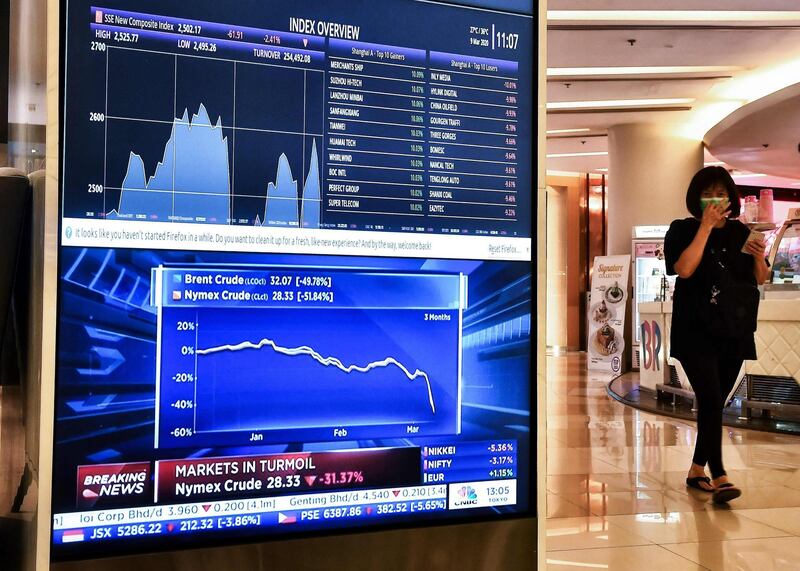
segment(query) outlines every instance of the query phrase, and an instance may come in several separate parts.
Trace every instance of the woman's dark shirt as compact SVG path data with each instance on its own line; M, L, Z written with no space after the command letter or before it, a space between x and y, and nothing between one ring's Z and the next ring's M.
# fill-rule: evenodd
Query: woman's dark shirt
M737 281L757 285L754 273L754 259L751 255L740 252L751 231L738 220L728 220L723 227L713 229L705 247L702 259L692 276L686 279L678 277L675 285L670 343L670 356L679 360L690 354L707 353L711 350L724 352L734 358L756 359L754 334L732 332L729 338L714 337L702 316L707 314L703 309L709 304L714 278L711 269L716 256L721 256ZM675 264L694 238L700 226L700 221L694 218L687 218L673 221L665 237L665 258L667 275L676 275Z

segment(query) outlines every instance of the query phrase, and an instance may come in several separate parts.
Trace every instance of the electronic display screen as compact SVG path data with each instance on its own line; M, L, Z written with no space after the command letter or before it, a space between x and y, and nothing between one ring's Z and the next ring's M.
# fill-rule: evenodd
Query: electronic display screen
M530 514L535 506L532 425L532 250L535 218L533 184L533 23L532 15L422 1L197 2L111 1L99 3L69 0L62 15L63 111L56 399L51 555L54 560L386 526L480 520Z

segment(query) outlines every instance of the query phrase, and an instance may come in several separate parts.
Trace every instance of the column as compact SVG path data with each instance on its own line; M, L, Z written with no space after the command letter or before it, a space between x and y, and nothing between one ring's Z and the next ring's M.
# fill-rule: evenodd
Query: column
M567 202L568 188L547 186L547 254L546 258L547 268L547 333L546 342L548 347L566 349L568 344L567 287L567 263L568 223Z
M685 197L688 186L694 174L703 167L703 141L688 139L680 135L678 125L663 124L626 124L614 126L609 129L609 154L608 233L607 254L631 254L632 240L632 227L640 225L668 225L673 219L691 216L685 207ZM627 368L631 363L633 303L629 302L626 309L625 344L624 364Z
M685 194L692 176L703 167L703 141L688 139L679 135L678 125L663 124L623 124L609 128L609 158L608 229L608 254L631 254L631 228L638 225L665 225L675 219L690 216L685 206Z

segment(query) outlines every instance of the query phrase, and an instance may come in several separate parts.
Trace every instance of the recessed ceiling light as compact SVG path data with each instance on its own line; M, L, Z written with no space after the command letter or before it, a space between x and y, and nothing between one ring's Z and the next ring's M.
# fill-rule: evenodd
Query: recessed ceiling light
M548 21L597 21L602 22L617 21L658 22L708 22L721 23L728 22L751 23L800 21L800 11L717 10L719 11L705 10L549 10L547 14Z
M588 128L576 128L572 129L563 129L547 130L545 134L558 134L573 133L584 132L588 132L591 130Z
M753 173L749 174L735 174L734 177L739 178L749 178L764 177L768 176L767 174Z
M740 66L635 66L631 67L585 67L563 68L547 68L547 77L603 76L624 75L651 75L701 73L716 73L742 70L747 68Z
M572 157L595 156L604 156L608 155L608 151L598 151L596 152L583 152L567 153L563 153L547 154L546 157L549 158L559 158Z
M580 101L556 102L548 102L546 108L549 109L578 109L611 108L638 107L671 105L686 104L694 102L695 98L662 98L660 99L644 99L610 100Z

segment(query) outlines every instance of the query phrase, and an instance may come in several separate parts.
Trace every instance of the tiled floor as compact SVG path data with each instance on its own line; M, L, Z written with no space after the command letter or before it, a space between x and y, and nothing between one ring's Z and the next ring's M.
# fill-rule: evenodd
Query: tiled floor
M725 428L723 454L730 477L743 489L743 496L728 507L714 506L706 494L685 489L684 480L692 455L695 433L695 424L645 413L622 405L607 396L605 388L611 376L587 372L583 353L548 358L547 570L606 569L613 571L747 570L768 571L800 570L800 437Z

